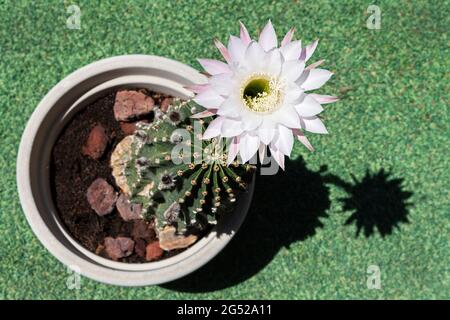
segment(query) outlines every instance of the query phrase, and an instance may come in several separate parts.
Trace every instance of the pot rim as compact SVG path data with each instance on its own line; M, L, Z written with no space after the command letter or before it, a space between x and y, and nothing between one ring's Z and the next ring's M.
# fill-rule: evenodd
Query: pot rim
M84 82L100 77L105 73L120 69L144 69L157 72L167 72L175 77L174 82L179 83L179 87L175 88L180 94L189 95L188 91L184 89L183 85L195 83L206 83L206 77L194 69L180 62L163 57L143 55L123 55L100 60L87 65L71 73L52 88L41 101L31 116L22 135L17 158L17 183L21 205L28 222L37 238L51 254L68 267L92 279L106 283L127 286L138 286L164 283L179 278L196 270L205 264L221 251L234 235L242 223L247 213L253 193L254 183L249 184L249 189L242 197L240 208L229 215L224 228L231 228L232 232L227 233L220 230L222 221L208 234L182 253L159 261L139 264L117 262L98 256L86 249L64 230L63 226L56 221L61 233L71 244L74 248L69 248L67 243L63 243L50 229L36 204L31 180L32 170L31 165L36 135L57 102L79 85ZM92 88L86 94L100 87L108 81L104 81ZM53 205L53 195L46 195L47 201ZM111 82L120 77L111 76ZM146 78L138 75L141 80ZM76 101L68 110L80 100Z

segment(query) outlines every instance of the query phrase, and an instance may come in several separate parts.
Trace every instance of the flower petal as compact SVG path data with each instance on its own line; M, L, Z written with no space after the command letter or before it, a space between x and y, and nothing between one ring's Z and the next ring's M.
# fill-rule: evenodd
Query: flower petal
M304 91L304 90L299 87L295 82L288 82L286 85L284 100L286 104L294 105L298 104L302 95Z
M224 44L217 39L214 39L214 43L217 48L220 52L227 63L231 65L232 63L231 57L228 51L228 50L224 45Z
M260 163L263 163L264 161L266 150L267 146L265 144L261 144L260 143L258 152L259 154L259 159Z
M233 62L241 63L244 59L245 55L246 47L239 37L231 36L230 37L228 45L228 51Z
M247 29L244 24L240 21L240 38L242 41L244 45L248 45L251 41L251 38Z
M198 59L198 61L202 66L205 70L205 71L211 75L214 75L224 73L231 73L231 70L227 64L221 61L216 60L212 59Z
M259 43L264 50L267 51L271 50L272 48L277 47L277 37L270 19L260 34L259 39Z
M196 95L194 99L193 100L197 103L207 108L212 108L216 109L223 103L225 99L212 89L210 89Z
M228 96L233 89L233 79L231 74L216 74L218 75L211 76L209 79L209 83L213 90L217 92L217 93L221 95Z
M304 118L303 117L299 119L302 125L302 128L310 132L314 133L323 134L327 134L328 132L326 128L320 119L316 116L312 117Z
M265 144L265 145L269 145L270 143L273 139L275 135L275 123L268 119L264 119L262 124L261 125L258 129L258 135L260 138L261 142Z
M292 39L295 31L295 29L293 26L286 34L283 39L281 43L281 46L284 46L291 42Z
M314 94L310 94L311 98L312 97L321 104L326 104L333 103L339 101L339 98L335 96L327 95Z
M308 70L314 69L316 68L325 62L325 60L323 59L321 60L320 60L307 66L305 69Z
M281 77L287 81L295 81L300 78L303 72L304 68L305 65L303 61L299 60L292 60L290 61L285 61L283 64L282 68Z
M242 160L243 163L245 163L253 157L258 150L260 143L258 135L247 133L241 136L239 148L240 149L240 153Z
M299 115L303 117L309 117L314 116L318 114L323 111L323 109L319 102L318 102L310 95L306 95L306 94L302 97L302 101L299 104L295 106L295 108Z
M315 150L307 138L304 134L300 129L294 129L293 132L301 143L309 150L312 152Z
M297 40L289 43L286 45L281 47L280 50L283 55L283 56L286 61L291 60L298 60L302 51L301 45L301 41Z
M298 79L297 84L299 84L305 91L318 89L322 86L330 79L333 74L333 73L327 70L323 69L313 69L305 72L304 74L307 73L306 78L303 83L298 83L303 80L303 74L302 77Z
M238 136L232 138L228 150L227 165L229 165L233 162L237 155L239 151L240 137Z
M245 59L246 63L250 68L251 69L260 69L264 64L264 60L266 55L263 49L260 45L260 44L254 41L252 41L248 46L245 53Z
M217 113L222 116L230 117L231 118L235 118L240 116L240 111L239 102L237 101L236 100L234 96L230 96L223 102L219 108Z
M241 121L239 120L232 119L228 118L224 118L223 123L221 130L221 136L226 138L240 135L243 131L241 127Z
M309 60L309 59L315 51L318 44L318 40L317 40L312 43L306 46L302 51L301 56L300 54L300 59L305 61L305 62Z
M218 117L209 123L209 124L207 128L202 136L202 139L210 139L220 135L221 133L221 128L223 123L225 119L224 117Z
M292 130L282 125L277 126L277 134L275 139L272 143L276 148L276 149L280 151L284 154L288 156L290 156L293 146L294 140Z
M192 115L190 118L197 119L208 117L210 117L216 115L216 110L212 109L210 110L206 110Z
M300 123L299 115L294 107L290 105L285 105L279 110L275 112L271 115L271 120L284 126L291 128L299 128L301 124Z
M241 117L242 125L241 125L244 131L250 131L254 130L258 127L259 127L262 122L263 118L263 116L259 115L244 108L241 111Z
M190 85L187 85L183 87L188 90L193 92L194 93L200 93L209 89L209 84L194 84Z
M280 51L277 49L273 49L266 54L265 61L265 67L268 73L272 75L278 76L282 70L283 58Z
M285 165L284 161L285 159L285 155L274 146L271 144L269 148L271 152L271 156L278 164L283 170L285 169Z

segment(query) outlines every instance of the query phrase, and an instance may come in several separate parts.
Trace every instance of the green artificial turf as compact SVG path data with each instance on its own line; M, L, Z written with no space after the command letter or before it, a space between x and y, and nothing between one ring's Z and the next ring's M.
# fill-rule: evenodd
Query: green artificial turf
M259 298L271 299L348 298L449 298L449 180L449 83L450 58L449 45L450 1L372 1L381 8L381 30L371 30L366 27L368 1L271 1L253 0L231 1L216 0L186 1L10 1L1 0L0 5L0 194L0 298L174 299ZM226 42L229 33L238 34L238 21L242 20L254 35L270 17L280 35L295 25L296 35L306 43L320 37L320 43L312 61L326 59L325 67L336 73L320 93L341 95L341 101L325 107L324 118L330 135L308 135L316 150L313 154L297 143L285 173L268 177L259 177L251 210L245 224L231 243L216 259L190 277L168 285L140 288L125 288L103 285L82 277L81 290L69 290L66 285L68 270L47 252L32 233L22 212L16 190L15 173L18 144L27 120L42 97L62 78L84 65L102 58L125 54L152 54L170 57L199 68L196 57L219 57L211 41L216 37ZM73 2L81 7L81 31L66 28L66 9ZM381 270L381 289L367 289L367 268L376 264Z

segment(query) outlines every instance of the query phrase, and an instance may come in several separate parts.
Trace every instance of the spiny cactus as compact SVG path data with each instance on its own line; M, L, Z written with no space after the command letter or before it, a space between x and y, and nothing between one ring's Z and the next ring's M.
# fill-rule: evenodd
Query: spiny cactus
M168 226L175 227L178 233L188 233L193 230L202 230L209 224L214 224L220 216L232 209L237 191L246 189L249 173L254 167L236 162L227 167L225 145L221 139L201 140L196 130L198 126L203 128L204 121L191 122L190 115L200 107L191 102L175 100L165 113L156 108L154 122L149 124L140 123L134 135L128 136L117 145L111 157L111 164L116 183L132 201L143 204L143 218L148 219L155 218L157 229L161 230Z

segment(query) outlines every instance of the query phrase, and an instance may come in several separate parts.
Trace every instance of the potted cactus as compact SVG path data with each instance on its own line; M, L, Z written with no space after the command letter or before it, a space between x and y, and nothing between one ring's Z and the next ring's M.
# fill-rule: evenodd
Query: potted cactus
M23 134L18 154L17 181L23 211L36 236L54 256L69 267L94 280L117 285L136 286L164 283L183 276L197 269L214 257L231 239L245 218L252 196L254 175L251 167L239 165L226 167L216 158L207 158L216 154L205 147L212 144L219 146L216 140L202 141L199 149L193 139L195 123L206 125L209 120L195 121L191 117L194 108L203 109L191 101L193 93L185 87L207 82L205 76L187 65L162 57L138 55L130 55L110 58L93 63L72 73L55 86L42 100L31 117ZM137 111L144 109L143 117L124 119L114 107L120 91L144 93L145 103L137 105ZM197 149L205 151L200 162L194 161L178 164L167 161L167 148L176 146L182 138L181 150L187 150L187 142L192 139L192 158ZM90 233L94 228L101 228L102 233ZM159 245L158 236L163 238L163 245ZM151 180L155 182L153 188L148 187ZM142 258L137 255L138 250L143 251ZM138 236L130 235L134 228ZM143 246L138 237L146 241ZM170 130L181 135L169 134Z
M201 107L194 103L176 99L163 111L156 107L154 121L150 123L139 122L134 134L125 137L117 145L111 156L110 164L115 182L128 201L139 206L138 219L142 218L151 222L155 227L160 248L167 251L186 248L194 243L201 234L217 223L221 216L232 211L238 193L246 191L254 166L239 164L236 160L231 167L226 164L227 155L225 146L220 139L201 140L202 127L207 124L208 120L194 122L191 114Z
M175 98L143 88L127 89L120 88L100 97L73 116L55 142L50 167L56 208L60 218L71 236L90 251L105 258L127 263L141 263L158 261L180 253L208 232L226 212L232 212L237 196L246 191L253 167L236 161L229 167L226 162L227 157L226 146L221 139L201 139L204 126L209 123L209 118L198 120L191 118L194 112L202 108L193 101Z
M89 277L107 283L132 286L164 283L183 276L197 269L214 257L228 243L240 226L249 208L254 186L255 166L248 164L270 157L284 170L284 156L290 156L295 137L312 152L313 148L304 132L328 133L318 114L323 111L322 104L337 102L337 97L309 93L324 84L333 74L318 67L322 61L305 66L317 46L317 41L305 47L293 39L294 29L289 30L279 45L275 31L270 20L260 34L258 41L253 40L242 23L239 37L231 37L227 47L216 39L215 43L226 62L200 58L207 76L179 62L159 57L135 55L110 58L93 63L69 75L51 90L35 110L24 132L19 150L17 178L22 207L32 228L45 247L58 259Z

